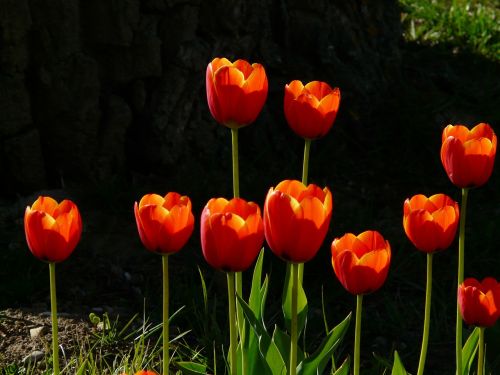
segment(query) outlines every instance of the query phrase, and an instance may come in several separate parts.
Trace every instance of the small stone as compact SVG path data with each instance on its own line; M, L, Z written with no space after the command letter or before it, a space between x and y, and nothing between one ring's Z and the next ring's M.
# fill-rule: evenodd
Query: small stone
M31 362L32 363L36 362L44 358L45 353L42 351L33 351L32 353L27 356L23 359L23 363L25 363L26 364Z
M30 337L33 339L37 338L42 335L45 334L46 330L46 328L45 326L41 326L39 327L38 327L30 329Z

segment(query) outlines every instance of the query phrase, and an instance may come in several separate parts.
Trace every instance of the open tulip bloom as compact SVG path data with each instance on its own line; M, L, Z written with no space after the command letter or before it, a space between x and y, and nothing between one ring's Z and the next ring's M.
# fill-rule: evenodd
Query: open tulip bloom
M265 201L264 212L264 229L266 240L274 254L291 264L292 284L291 332L290 371L292 375L296 374L298 333L297 324L297 305L299 277L299 264L309 261L315 256L325 238L331 218L333 201L331 193L327 187L323 189L313 184L306 186L298 180L286 180L281 182L274 188L270 188Z
M465 323L469 325L474 325L480 327L479 342L478 371L477 375L483 375L484 365L484 329L487 327L492 327L500 317L500 284L494 278L488 277L479 282L476 278L466 278L463 283L458 286L458 302L461 315Z
M465 224L467 207L468 189L484 185L491 175L496 154L497 138L492 128L487 123L480 123L470 130L462 125L448 125L442 132L441 160L444 168L452 183L461 189L462 194L459 230L459 244L457 285L462 284L464 277L464 262ZM458 374L462 373L462 320L457 302L456 317L456 365Z
M250 267L255 260L262 246L264 238L263 224L260 209L258 205L240 198L234 198L229 201L223 198L213 198L206 204L201 216L201 240L203 254L206 260L212 267L226 272L227 276L229 315L230 341L230 375L236 375L237 367L236 356L237 342L237 320L235 314L236 305L235 282L235 272L241 272ZM245 360L242 365L245 366Z
M404 205L403 224L405 232L408 237L418 250L427 253L427 277L424 322L423 335L418 371L417 375L423 375L425 365L427 350L429 333L432 286L432 267L433 253L448 248L451 244L455 237L459 219L459 211L458 204L445 194L436 194L427 198L425 195L419 194L405 200Z
M169 288L168 263L168 256L179 251L185 245L192 233L194 228L194 220L190 198L174 192L169 192L165 197L155 194L146 194L139 202L134 204L134 212L139 235L143 244L148 250L162 255L163 285L163 374L169 374Z
M340 282L346 290L357 296L355 337L354 360L354 375L359 375L361 327L362 303L363 295L374 292L380 288L386 280L391 259L391 248L389 242L385 240L379 232L370 230L357 235L348 233L341 237L333 240L331 247L333 270Z
M50 279L50 287L52 330L53 370L55 375L59 374L58 338L55 263L60 262L68 258L75 248L80 239L82 231L82 220L77 206L71 200L64 200L60 203L49 197L40 196L32 205L26 208L24 219L24 226L27 243L30 250L34 256L41 260L49 263Z

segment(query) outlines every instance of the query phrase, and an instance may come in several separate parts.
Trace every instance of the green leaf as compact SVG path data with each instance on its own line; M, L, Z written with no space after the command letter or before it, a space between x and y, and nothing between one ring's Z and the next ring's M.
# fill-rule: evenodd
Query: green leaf
M265 365L265 372L258 373L264 375L268 374L275 375L286 375L286 366L282 357L278 349L266 330L262 322L256 318L253 312L249 306L244 300L237 296L239 302L242 308L246 320L255 333L258 338L260 356L264 360L267 367Z
M471 367L476 355L478 349L479 335L479 327L476 327L471 333L468 338L462 350L462 375L468 375Z
M351 319L351 312L342 322L332 329L315 352L309 357L303 360L297 367L297 373L301 375L313 375L322 374L329 360L332 353L339 344L346 333Z
M394 354L394 361L392 370L391 375L407 375L407 372L404 367L397 351L395 351Z
M249 300L249 305L252 311L257 319L262 319L262 308L261 310L262 302L262 287L261 283L262 277L262 269L264 257L264 249L261 249L259 256L255 265L252 280L251 290Z
M277 325L275 328L273 334L272 340L278 349L287 367L287 372L289 372L290 351L291 343L291 339L289 335L281 330ZM304 360L305 356L301 348L298 345L297 350L297 362L299 363Z
M183 361L176 363L177 367L181 370L182 374L195 375L202 374L206 374L207 370L206 365L201 364L193 362Z
M340 367L335 371L334 375L349 375L350 363L350 359L348 356L346 359Z
M291 263L287 263L287 267L283 292L282 297L282 308L284 316L285 324L286 328L290 333L291 327L291 320L292 314L291 310L292 300L292 287L293 281L291 275ZM299 283L297 293L298 297L297 304L297 320L298 338L305 326L306 321L307 317L308 307L307 297L306 296L302 284L299 277Z

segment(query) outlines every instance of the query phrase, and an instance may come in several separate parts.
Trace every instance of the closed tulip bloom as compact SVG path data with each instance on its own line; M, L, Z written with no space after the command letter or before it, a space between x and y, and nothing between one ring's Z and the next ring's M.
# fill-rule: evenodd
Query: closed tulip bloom
M308 83L304 86L300 80L294 80L285 86L284 107L285 116L289 125L294 132L305 139L315 139L320 138L326 135L332 126L337 114L340 102L340 90L337 88L331 88L326 82L314 81Z
M134 212L137 226L140 238L145 247L150 251L162 254L169 254L178 252L186 243L192 234L194 226L194 218L190 198L174 192L169 192L165 197L155 194L147 194L143 196L139 203L135 202L134 207Z
M34 256L43 261L53 263L62 261L68 258L75 248L80 239L82 231L82 220L77 206L71 200L64 200L60 203L49 197L40 196L32 205L27 207L25 211L24 222L24 226L27 243L30 250Z
M254 122L261 110L267 97L268 89L268 82L264 67L260 64L256 63L251 64L244 60L239 59L233 63L225 58L215 58L208 64L206 72L206 85L207 99L210 111L216 121L230 128L239 128Z
M468 278L458 287L458 300L461 314L465 323L471 325L482 327L489 327L493 326L500 316L500 284L494 278L488 277L480 282L473 278Z
M223 198L212 198L204 208L201 217L201 239L203 255L208 263L214 268L229 272L241 272L250 267L262 246L264 238L262 218L260 209L258 205L240 198L234 198L229 201Z
M448 125L443 131L442 137L441 160L445 170L453 184L461 188L478 187L486 183L491 175L493 168L497 145L497 138L492 128L487 123L480 123L470 130L466 127L462 125Z
M334 239L331 246L332 258L332 263L335 274L345 289L355 295L365 294L373 292L377 290L382 286L386 279L391 259L391 250L389 242L385 240L379 232L370 230L362 233L357 236L351 233L346 234L340 238Z
M406 199L404 203L404 211L403 224L405 232L408 237L418 250L428 253L446 249L450 246L455 237L459 219L459 210L458 203L453 200L445 194L438 194L428 197L420 194L414 196L410 199Z
M331 220L333 200L330 190L326 187L322 189L313 184L307 186L296 180L286 180L281 182L274 188L270 188L265 201L264 212L264 228L266 240L274 254L286 261L294 263L303 263L309 261L316 255L324 240Z

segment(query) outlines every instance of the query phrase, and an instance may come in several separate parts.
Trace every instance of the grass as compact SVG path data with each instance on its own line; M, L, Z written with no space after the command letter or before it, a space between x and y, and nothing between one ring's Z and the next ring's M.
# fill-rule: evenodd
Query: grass
M495 6L495 0L400 0L402 11L402 20L404 31L404 36L406 40L432 45L441 44L449 45L456 52L466 51L476 53L494 61L500 61L500 8Z

